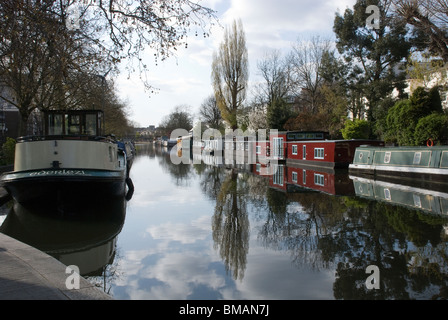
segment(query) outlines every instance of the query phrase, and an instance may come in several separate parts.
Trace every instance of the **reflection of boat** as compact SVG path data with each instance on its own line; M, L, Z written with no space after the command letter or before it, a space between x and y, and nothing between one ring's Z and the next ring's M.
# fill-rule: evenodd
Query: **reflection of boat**
M107 264L111 264L115 255L116 239L124 224L126 203L123 198L112 198L101 201L85 204L84 209L78 207L73 210L66 208L63 215L59 212L50 210L46 207L34 206L32 209L15 202L0 228L0 232L36 248L54 257L66 265L75 265L79 267L82 275L99 275Z
M125 152L113 138L102 136L104 118L102 111L94 110L80 110L76 111L49 111L44 113L44 136L31 136L18 138L15 155L14 171L5 173L1 179L4 187L18 202L26 202L34 200L46 200L50 201L75 195L78 199L91 196L124 196L126 187L127 169Z
M253 173L257 175L265 176L269 178L269 185L274 188L289 193L315 191L335 195L354 195L353 184L349 177L346 169L316 168L305 166L299 166L271 165L267 166L261 163L257 163L253 168Z
M356 195L362 197L381 201L416 209L435 214L448 215L448 193L437 191L427 186L424 188L417 186L413 187L408 185L403 185L384 181L352 176L349 177L353 180L353 183Z
M357 148L353 162L349 167L351 173L356 174L362 174L383 177L387 177L394 176L402 178L418 179L432 181L447 182L448 172L448 147L442 146L440 147L391 147L385 148L363 147Z

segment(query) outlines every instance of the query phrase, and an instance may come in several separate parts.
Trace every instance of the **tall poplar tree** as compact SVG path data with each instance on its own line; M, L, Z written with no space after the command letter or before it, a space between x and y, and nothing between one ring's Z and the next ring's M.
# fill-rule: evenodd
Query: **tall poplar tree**
M224 39L220 46L218 51L214 53L212 67L212 82L217 103L223 118L233 130L238 129L238 123L237 118L238 112L241 108L246 97L247 85L249 75L248 66L248 53L246 43L245 34L241 20L234 21L231 28L225 28Z

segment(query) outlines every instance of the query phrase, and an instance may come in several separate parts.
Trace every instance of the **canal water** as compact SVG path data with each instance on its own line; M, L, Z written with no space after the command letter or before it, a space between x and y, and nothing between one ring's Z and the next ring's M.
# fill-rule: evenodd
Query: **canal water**
M30 208L11 202L2 207L0 213L0 231L32 245L54 256L67 265L77 265L84 276L117 299L130 300L153 299L175 300L190 299L286 300L300 299L446 299L448 295L448 234L448 194L430 186L404 186L398 183L375 181L349 176L348 172L315 172L302 168L281 167L274 176L261 176L257 165L241 167L216 165L209 160L200 164L172 164L168 150L148 144L137 146L138 153L132 166L131 177L135 188L130 200L105 200L87 204L80 211L64 204L52 211L46 207Z

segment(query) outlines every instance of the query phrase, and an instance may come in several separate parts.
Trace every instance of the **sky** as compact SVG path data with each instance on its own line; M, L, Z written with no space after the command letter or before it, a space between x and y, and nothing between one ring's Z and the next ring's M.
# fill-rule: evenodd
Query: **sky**
M248 99L250 99L250 87L260 79L257 69L257 62L261 60L265 54L273 50L279 50L286 53L291 50L293 44L300 40L309 39L313 36L320 36L326 39L334 39L333 23L336 12L343 13L346 8L352 8L357 0L218 0L202 0L200 4L216 11L220 26L216 25L208 38L191 36L188 40L188 48L178 48L177 55L155 65L153 58L149 54L147 59L149 84L158 89L156 93L151 93L145 90L138 73L130 73L123 71L115 80L120 98L128 104L130 120L138 127L158 126L165 117L178 106L183 105L189 106L195 122L199 119L198 113L200 105L213 93L211 80L212 53L216 51L223 39L224 27L229 26L235 19L241 19L246 36L246 45L248 50L249 64L249 90Z

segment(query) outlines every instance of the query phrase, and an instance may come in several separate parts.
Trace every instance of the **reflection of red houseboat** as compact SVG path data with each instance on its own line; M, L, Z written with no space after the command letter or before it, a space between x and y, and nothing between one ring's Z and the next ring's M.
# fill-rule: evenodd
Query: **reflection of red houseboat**
M294 192L294 187L298 186L298 187L310 189L320 192L335 195L353 195L354 193L353 184L346 171L325 170L325 168L318 170L314 170L309 167L287 167L288 192Z
M253 173L257 175L264 176L269 180L269 186L278 190L289 193L302 192L309 190L335 195L354 195L353 183L348 175L346 170L337 170L325 168L312 168L308 166L296 167L290 167L283 164L273 165L268 166L258 163L253 166Z

